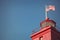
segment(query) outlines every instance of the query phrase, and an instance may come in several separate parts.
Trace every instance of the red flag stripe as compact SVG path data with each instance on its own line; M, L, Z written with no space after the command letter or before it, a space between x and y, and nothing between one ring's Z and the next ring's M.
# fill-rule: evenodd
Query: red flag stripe
M55 6L51 5L50 5L46 7L46 12L51 11L49 10L55 11Z

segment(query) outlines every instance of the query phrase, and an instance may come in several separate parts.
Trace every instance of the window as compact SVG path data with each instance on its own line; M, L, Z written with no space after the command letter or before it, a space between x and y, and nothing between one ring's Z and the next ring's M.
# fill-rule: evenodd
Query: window
M39 40L43 40L43 37L40 37Z

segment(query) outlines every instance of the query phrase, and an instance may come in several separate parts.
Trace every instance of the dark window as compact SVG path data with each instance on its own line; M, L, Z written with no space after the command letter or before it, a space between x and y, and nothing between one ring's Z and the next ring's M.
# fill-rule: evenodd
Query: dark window
M39 39L39 40L43 40L43 36L42 35Z

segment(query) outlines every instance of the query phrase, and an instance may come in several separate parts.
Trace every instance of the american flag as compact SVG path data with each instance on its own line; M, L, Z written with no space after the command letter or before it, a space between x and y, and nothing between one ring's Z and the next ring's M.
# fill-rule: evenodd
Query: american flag
M54 5L51 5L47 6L45 10L47 11L45 12L51 11L49 10L55 11L55 6Z

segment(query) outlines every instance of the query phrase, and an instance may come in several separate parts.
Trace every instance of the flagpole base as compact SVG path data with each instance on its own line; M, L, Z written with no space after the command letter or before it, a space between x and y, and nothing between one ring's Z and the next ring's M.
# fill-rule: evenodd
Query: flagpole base
M49 20L48 16L45 20Z

